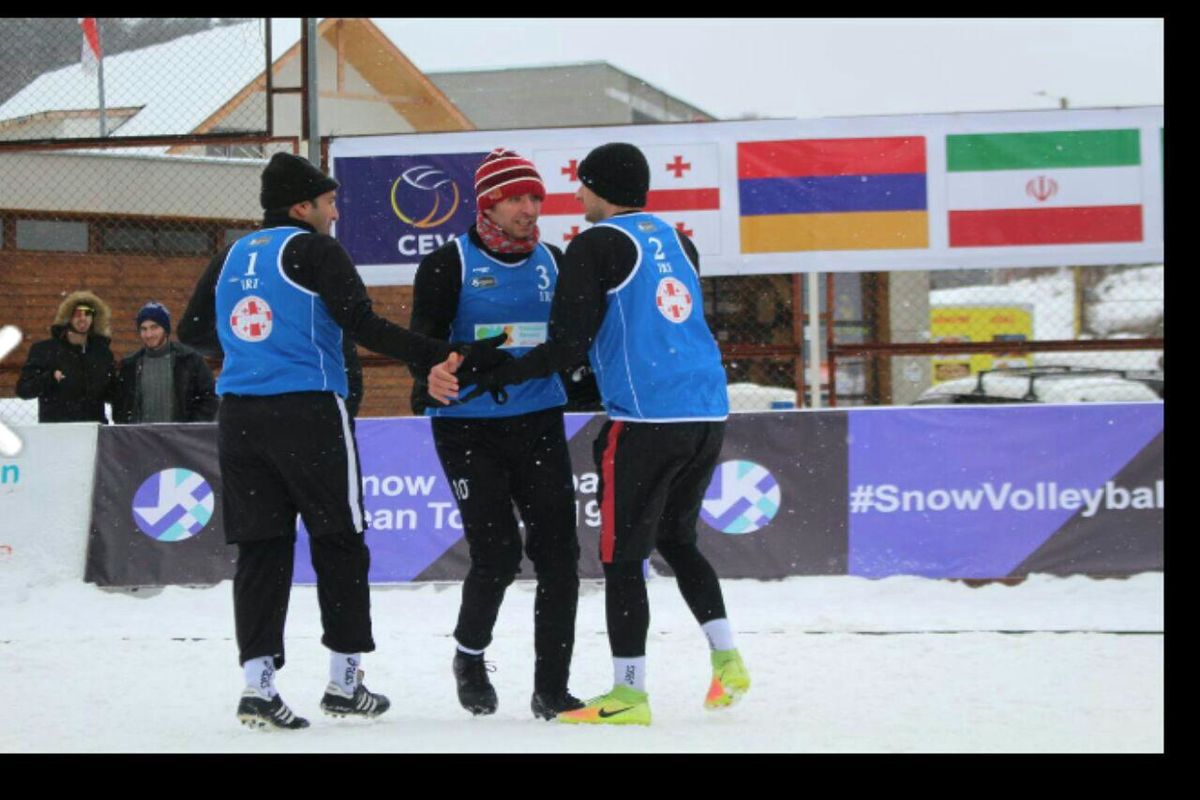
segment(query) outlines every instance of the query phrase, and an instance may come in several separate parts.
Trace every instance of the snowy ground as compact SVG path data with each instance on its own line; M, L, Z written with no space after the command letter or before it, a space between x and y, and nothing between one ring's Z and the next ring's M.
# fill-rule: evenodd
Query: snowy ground
M458 584L382 587L373 592L377 652L366 657L367 685L392 697L394 708L375 722L331 720L316 709L327 675L327 654L320 644L315 590L295 589L288 626L288 662L277 683L294 710L312 720L312 728L295 733L262 733L238 726L233 714L242 681L232 637L230 585L113 593L80 583L0 588L0 753L69 752L521 752L881 752L1161 752L1164 746L1163 575L1146 573L1124 581L1036 576L1017 586L979 586L909 577L874 580L847 577L725 582L727 605L754 684L744 703L722 712L707 712L700 706L708 677L706 646L670 578L652 578L648 685L655 722L649 728L574 727L534 720L530 713L532 584L520 582L509 591L488 656L502 705L494 717L472 718L457 705L449 668ZM599 694L612 683L600 583L585 582L581 599L572 689L584 696Z

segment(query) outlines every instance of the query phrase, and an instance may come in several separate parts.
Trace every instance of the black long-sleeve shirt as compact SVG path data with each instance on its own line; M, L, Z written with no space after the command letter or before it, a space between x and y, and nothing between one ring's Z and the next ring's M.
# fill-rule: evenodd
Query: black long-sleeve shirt
M588 351L604 320L607 292L623 283L637 264L638 249L626 234L613 227L595 226L574 237L565 251L551 308L547 341L515 361L500 368L505 384L519 383L565 369L586 360ZM689 237L680 236L685 254L699 273L699 255Z
M352 340L371 350L406 362L425 374L431 366L446 358L451 349L446 343L413 332L375 314L365 287L349 255L337 240L327 235L317 234L314 228L289 216L267 213L262 227L295 226L309 231L314 235L300 235L291 239L282 252L281 262L289 279L320 296L333 319ZM207 355L219 357L222 353L216 329L215 291L217 282L231 245L213 258L199 280L178 327L179 340Z

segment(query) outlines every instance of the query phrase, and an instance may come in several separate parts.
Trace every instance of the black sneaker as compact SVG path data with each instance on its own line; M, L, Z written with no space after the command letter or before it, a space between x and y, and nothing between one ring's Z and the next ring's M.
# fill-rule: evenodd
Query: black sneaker
M457 693L460 704L474 715L489 715L495 713L499 704L495 690L488 677L487 673L494 670L494 666L484 661L482 655L474 656L457 650L452 665L457 685Z
M560 712L580 709L584 707L584 702L570 694L569 691L564 690L560 692L534 692L531 701L531 708L535 717L547 720L553 720Z
M372 718L380 716L390 708L390 701L386 696L370 692L363 683L364 672L360 669L357 674L357 685L352 695L348 695L338 684L330 682L320 702L320 709L328 715L336 717L356 716L366 718Z
M242 694L237 710L237 718L243 724L252 728L266 730L276 729L295 730L309 727L309 721L295 715L278 694L269 699L263 698L254 689L248 688Z

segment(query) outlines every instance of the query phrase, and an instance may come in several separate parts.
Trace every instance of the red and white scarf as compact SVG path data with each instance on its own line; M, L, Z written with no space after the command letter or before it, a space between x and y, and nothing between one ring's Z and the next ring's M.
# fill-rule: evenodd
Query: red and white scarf
M530 253L537 246L540 236L540 231L535 224L531 237L524 239L517 239L512 237L482 212L478 212L476 223L477 230L484 245L490 250L497 253L519 254Z

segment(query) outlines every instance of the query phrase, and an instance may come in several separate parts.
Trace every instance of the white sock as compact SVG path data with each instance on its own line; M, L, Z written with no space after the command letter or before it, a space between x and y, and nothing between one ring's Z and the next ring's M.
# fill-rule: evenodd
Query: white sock
M274 684L275 670L272 657L267 656L251 659L245 662L243 666L246 685L264 698L272 698L278 694Z
M701 626L707 638L711 649L715 651L721 651L730 650L735 648L734 638L729 621L725 618L720 618L708 622Z
M643 656L634 658L613 658L614 674L614 685L623 685L628 686L641 692L645 691L646 658Z
M358 683L357 673L361 663L361 654L347 654L331 652L330 661L330 682L335 685L346 695L353 695Z
M476 650L468 648L460 644L457 644L457 650L466 654L473 656L482 656L485 652L485 650Z

